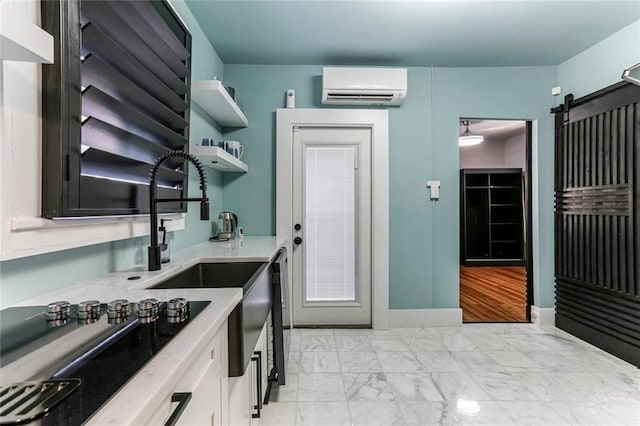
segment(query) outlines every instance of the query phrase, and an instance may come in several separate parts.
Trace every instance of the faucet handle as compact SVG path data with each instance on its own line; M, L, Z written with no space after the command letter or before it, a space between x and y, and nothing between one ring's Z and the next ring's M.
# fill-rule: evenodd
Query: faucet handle
M210 216L209 217L209 212L210 208L208 199L206 198L201 201L200 206L200 220L209 220Z
M151 246L151 244L148 248L148 271L156 271L161 269L161 248L159 245Z

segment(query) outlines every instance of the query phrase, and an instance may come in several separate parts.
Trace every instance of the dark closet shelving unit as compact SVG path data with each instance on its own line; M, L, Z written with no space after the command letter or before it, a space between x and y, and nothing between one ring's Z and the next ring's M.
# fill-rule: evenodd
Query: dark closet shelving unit
M522 169L461 169L461 263L465 266L507 266L524 265L524 242Z

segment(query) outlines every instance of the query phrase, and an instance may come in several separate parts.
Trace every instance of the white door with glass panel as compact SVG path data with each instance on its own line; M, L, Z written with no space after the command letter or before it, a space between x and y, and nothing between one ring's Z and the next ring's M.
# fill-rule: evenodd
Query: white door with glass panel
M295 326L306 325L371 325L371 130L367 128L321 128L299 127L294 129L293 168L293 321Z

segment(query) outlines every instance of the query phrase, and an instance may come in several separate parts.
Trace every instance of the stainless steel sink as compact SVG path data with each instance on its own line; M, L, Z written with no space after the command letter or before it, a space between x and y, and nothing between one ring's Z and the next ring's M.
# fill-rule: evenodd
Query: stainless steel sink
M242 376L248 365L273 302L273 298L268 263L250 262L238 262L234 263L203 263L197 264L147 289L212 288L242 288L243 292L242 300L234 309L228 318L229 370L229 377L235 377Z

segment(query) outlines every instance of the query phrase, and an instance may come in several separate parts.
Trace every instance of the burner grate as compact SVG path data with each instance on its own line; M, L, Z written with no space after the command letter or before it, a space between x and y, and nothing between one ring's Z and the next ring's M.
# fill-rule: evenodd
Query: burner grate
M82 383L80 379L59 379L57 380L33 381L18 383L7 386L0 387L0 424L22 424L27 423L45 414L52 408L79 387Z

